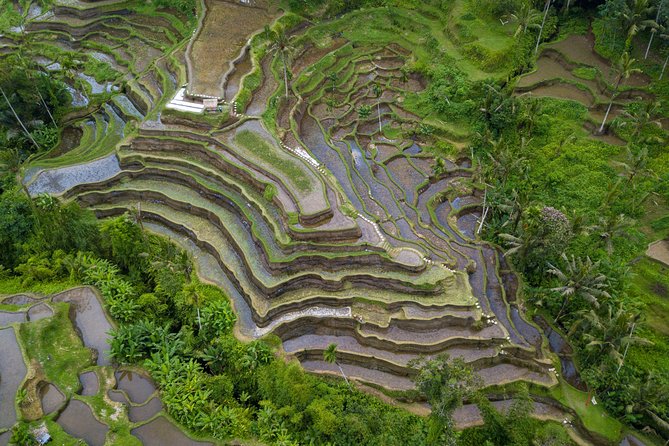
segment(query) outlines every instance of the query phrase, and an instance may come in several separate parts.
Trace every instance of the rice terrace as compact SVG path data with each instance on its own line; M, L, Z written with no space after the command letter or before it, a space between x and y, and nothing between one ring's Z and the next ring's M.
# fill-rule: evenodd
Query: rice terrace
M666 0L0 0L0 445L453 445L476 446L669 445L669 15Z

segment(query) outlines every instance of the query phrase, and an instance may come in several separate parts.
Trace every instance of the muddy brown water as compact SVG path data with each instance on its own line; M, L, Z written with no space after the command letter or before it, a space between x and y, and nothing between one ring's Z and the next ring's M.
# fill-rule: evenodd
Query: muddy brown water
M32 306L28 311L27 315L29 321L35 321L50 317L54 314L53 310L50 306L45 303L39 303Z
M70 316L85 346L94 349L97 353L97 365L103 366L112 364L109 354L108 333L113 327L107 318L99 300L92 288L84 287L70 290L57 295L53 299L54 302L66 302L71 304L70 311Z
M13 328L0 329L0 429L5 428L9 428L16 422L17 416L14 403L17 391L26 374L26 366Z
M106 434L110 428L96 419L93 414L90 407L82 401L71 399L64 411L59 415L56 421L63 429L66 432L73 437L82 439L90 446L104 446Z
M155 397L149 400L146 404L139 406L131 406L129 409L129 418L131 422L139 422L144 421L149 419L155 415L161 410L162 410L163 406L159 398Z
M222 82L225 74L229 68L229 62L236 57L251 35L262 28L272 20L272 16L262 9L252 8L239 4L210 0L205 0L206 13L202 27L190 48L188 59L190 63L189 79L193 93L215 96L219 97L223 96Z
M155 419L150 422L132 430L131 433L139 439L144 446L162 446L166 445L177 446L197 446L212 445L212 443L196 441L189 438L173 424L162 416Z
M587 387L581 379L572 357L573 351L569 344L560 333L556 331L548 324L544 318L540 316L536 316L534 320L543 330L548 340L551 351L557 355L561 362L562 376L568 383L579 390L586 391Z
M156 391L156 388L149 378L135 372L129 371L121 371L114 373L117 381L117 389L125 391L132 403L139 404L146 402L149 397Z
M599 69L608 81L611 83L615 81L616 75L609 62L594 51L594 35L590 34L586 35L572 35L563 40L552 45L551 46L557 49L565 55L570 60L582 64L593 66ZM649 82L648 76L641 74L634 74L628 79L627 84L633 86L646 86Z
M27 295L23 294L13 295L2 300L1 304L16 305L25 305L37 302L42 299L40 299Z
M261 115L266 109L269 98L279 86L271 70L272 57L266 56L261 63L262 71L262 84L260 88L253 92L252 98L247 108L246 113L254 116Z
M571 72L564 67L557 61L550 57L542 56L536 61L536 71L522 77L518 82L518 86L522 87L529 86L542 81L559 78L572 79L574 78Z
M13 323L18 323L26 321L26 312L16 312L0 311L0 327L8 326Z
M240 59L235 63L233 71L228 76L225 82L225 92L224 96L226 101L232 102L239 90L243 77L251 71L253 67L252 61L248 49L246 49Z
M532 90L530 94L532 96L545 97L550 97L560 99L566 99L573 100L582 104L587 107L594 105L594 98L592 94L573 85L564 83L555 83L557 84L541 86Z
M53 156L61 155L69 151L78 146L81 140L83 133L82 129L74 126L70 126L65 128L62 132L60 137L60 141L53 153Z
M130 403L126 395L126 394L119 390L109 390L108 393L109 398L113 401L123 403L127 405L130 405Z
M650 258L669 266L669 241L665 240L660 240L649 245L646 254Z
M47 415L51 413L60 408L63 403L65 403L66 399L64 395L54 384L42 382L40 386L40 390L39 390L42 409L43 413Z
M96 395L99 390L99 383L98 378L96 373L92 371L83 373L79 376L79 380L82 385L81 396L89 396Z

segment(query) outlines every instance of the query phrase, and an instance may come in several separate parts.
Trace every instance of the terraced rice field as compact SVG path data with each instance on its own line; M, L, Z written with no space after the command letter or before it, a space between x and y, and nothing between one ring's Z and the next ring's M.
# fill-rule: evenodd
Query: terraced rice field
M52 434L61 430L74 438L84 440L87 445L98 446L111 443L122 444L139 439L145 444L208 445L213 443L193 441L166 418L154 384L149 378L134 371L112 367L108 353L110 333L113 327L97 293L89 287L79 287L51 296L29 296L19 295L0 298L0 306L14 309L0 312L0 346L3 356L0 369L3 378L0 382L0 429L10 428L19 419L30 421L47 419L51 424L49 428ZM78 371L87 370L79 375L75 386L62 389L53 384L48 362L63 361L56 352L64 356L73 349L80 349L86 346L88 360L68 365ZM33 356L35 339L26 333L34 327L37 332L45 331L51 337L55 326L71 335L70 339L61 338L62 345L41 345L39 351L53 351L53 355ZM116 436L117 423L123 423L127 418L134 439L129 435L121 439ZM8 444L8 436L0 437L0 444ZM25 395L14 405L21 391ZM59 325L64 318L67 328ZM76 373L68 379L77 380ZM104 408L100 412L100 400Z
M282 338L284 351L298 358L307 370L328 374L336 371L321 359L328 344L338 343L342 367L353 379L394 390L412 390L410 360L444 352L469 362L489 385L523 381L551 387L558 382L538 328L523 317L517 305L517 278L497 248L477 239L483 192L472 179L471 161L465 157L448 160L446 172L436 175L434 156L404 134L421 121L402 106L408 94L424 89L423 79L402 75L414 47L412 35L396 44L376 44L345 31L326 38L314 28L299 26L288 31L297 46L289 97L285 100L281 62L275 53L236 49L225 58L241 56L226 75L223 65L205 75L208 85L220 85L214 95L237 101L236 113L224 111L219 121L163 111L162 107L182 82L201 83L199 65L192 64L192 78L186 78L185 51L191 35L184 17L167 12L151 18L128 8L124 1L70 2L55 9L55 13L31 18L25 31L54 52L46 64L57 62L60 51L78 51L83 56L105 61L118 75L100 86L114 97L93 111L72 111L73 143L33 163L24 178L29 189L54 193L93 209L101 219L136 209L147 229L168 236L194 255L201 277L224 288L239 315L236 334L249 339L272 333ZM60 182L52 189L41 177L74 163L77 183ZM104 176L88 162L112 155L119 162ZM84 97L93 96L93 81L73 85ZM193 57L209 22L205 20L190 49ZM452 132L453 145L462 146L467 134ZM415 13L416 28L430 20ZM248 79L251 72L261 77L254 88ZM239 8L220 1L216 8ZM249 100L242 100L243 90L251 93ZM371 110L362 118L361 107Z
M562 40L545 46L537 61L535 70L521 77L516 86L516 94L563 99L578 102L588 109L589 121L586 125L587 130L591 131L599 127L603 120L614 90L618 75L614 67L594 51L594 35L571 35ZM650 80L645 74L635 73L623 82L619 93L615 95L609 117L610 121L618 117L628 103L641 99L652 100L654 96L647 91ZM624 141L610 133L597 136L609 143L623 145Z

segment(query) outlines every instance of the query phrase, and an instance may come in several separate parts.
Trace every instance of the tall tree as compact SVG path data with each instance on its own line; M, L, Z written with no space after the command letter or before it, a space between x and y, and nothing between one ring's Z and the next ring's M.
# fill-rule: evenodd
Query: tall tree
M627 0L625 6L624 12L622 13L622 17L627 33L625 45L626 52L630 49L632 40L636 34L649 26L654 22L648 18L654 9L648 0Z
M544 8L543 18L540 26L536 44L534 53L537 54L543 31L548 14L552 0L546 0Z
M271 32L271 42L270 51L276 54L278 54L282 62L285 86L285 97L288 98L289 93L288 70L288 64L294 49L291 44L290 40L284 29L280 29L276 32Z
M641 106L639 106L629 109L624 110L620 119L619 120L619 127L630 127L633 129L630 137L630 141L638 141L644 129L653 126L661 128L661 122L655 118L660 105L658 102L650 101L644 101Z
M429 423L428 445L456 445L454 422L452 416L455 409L462 405L463 400L472 398L482 386L482 379L471 370L460 357L450 361L449 355L441 354L429 360L410 361L409 365L418 370L414 380L417 389L426 397L432 408Z
M16 112L12 104L8 98L4 90L0 86L0 92L9 108L25 134L36 148L39 152L40 147L31 134L28 130L23 122Z
M562 256L564 267L560 268L549 263L549 268L546 273L556 276L560 284L550 290L561 294L563 301L561 307L555 318L555 322L559 321L571 301L577 297L598 308L600 299L610 297L609 293L605 290L608 288L608 278L603 274L598 271L599 266L599 262L593 262L588 256L584 259L575 257L572 255L570 259L564 252Z
M651 345L650 341L634 335L641 320L641 314L627 311L621 303L614 305L607 305L604 311L597 312L593 310L588 311L584 316L580 328L583 333L583 339L586 343L586 350L592 353L598 353L612 361L616 368L617 374L624 364L630 345Z
M602 123L599 129L599 133L603 133L607 121L614 101L619 91L619 89L625 80L635 73L640 72L640 70L634 67L635 59L630 57L629 53L626 50L622 55L618 63L618 73L614 89Z
M510 14L510 18L516 22L518 26L514 34L515 37L526 33L528 28L539 28L539 23L541 15L538 11L534 9L529 1L522 1L514 13Z
M198 327L200 332L202 331L202 327L200 309L202 302L202 297L196 281L192 281L185 286L184 286L182 291L185 299L188 304L196 307Z
M647 147L643 147L635 153L628 145L626 152L626 162L621 162L615 161L614 164L622 169L620 176L627 180L626 185L629 186L634 186L634 180L638 178L649 177L654 176L654 172L649 168L649 160Z
M665 43L665 47L664 49L667 54L666 55L665 60L663 64L659 78L659 80L662 80L668 63L669 63L669 45L666 44L669 42L669 27L665 25L662 25L659 30L659 36Z
M647 59L655 35L659 30L660 26L660 15L664 1L665 0L660 0L660 1L657 7L656 16L655 20L648 25L651 29L651 35L644 55L644 59Z
M634 222L623 214L603 216L599 218L598 222L593 229L599 235L601 240L604 244L609 255L613 254L614 249L613 244L613 240L619 237L623 237L627 235L627 231Z
M337 359L338 347L336 343L333 343L328 345L326 349L323 353L323 357L326 362L336 364L339 369L350 390L351 388L350 383L340 364Z

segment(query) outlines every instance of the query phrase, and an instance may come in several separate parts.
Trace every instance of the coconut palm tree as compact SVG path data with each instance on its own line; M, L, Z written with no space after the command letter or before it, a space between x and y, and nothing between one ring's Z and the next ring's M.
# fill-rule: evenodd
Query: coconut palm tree
M540 26L535 48L535 55L538 51L538 48L540 43L543 31L545 24L552 0L546 0L544 8L543 18Z
M645 52L644 59L647 59L655 34L659 31L661 27L660 20L660 15L664 1L665 0L660 0L657 8L656 17L654 21L650 24L651 30L651 35Z
M489 194L490 198L490 206L498 217L504 220L500 227L504 228L510 225L509 233L516 233L524 211L529 203L527 194L522 191L520 193L515 188L509 193Z
M653 8L649 0L627 0L621 17L627 32L627 37L625 46L626 50L629 50L632 40L636 34L645 29L653 23L653 21L646 18L653 12Z
M494 142L491 149L487 154L490 160L488 175L495 181L499 182L501 185L505 185L509 177L513 173L524 173L527 169L527 159L519 155L516 151L512 149L500 139ZM527 143L526 139L522 136L520 153Z
M18 172L22 162L21 155L17 147L8 147L0 150L0 172L5 172L16 173Z
M619 89L625 80L629 78L632 74L640 72L640 70L634 67L635 59L630 57L629 53L626 50L622 55L618 63L618 74L614 89L602 123L599 129L599 134L603 133L605 125L607 121L614 101L619 91Z
M26 127L23 122L18 115L15 110L8 98L4 90L0 86L0 92L11 111L13 115L26 135L39 152L40 147Z
M649 167L648 148L644 147L639 150L638 153L634 153L630 147L628 146L626 150L626 161L622 162L616 161L612 163L622 169L620 176L626 179L627 186L633 185L633 181L638 178L651 177L655 175L653 171Z
M514 34L514 38L521 34L525 34L528 28L539 28L539 23L541 16L540 12L533 8L529 2L525 1L520 4L520 5L516 11L508 16L517 23L518 26Z
M347 377L337 359L337 351L338 347L336 343L330 343L326 349L323 353L323 357L325 361L332 364L332 363L336 364L339 369L350 390L351 388L350 382Z
M666 43L669 42L669 26L661 25L659 29L659 33L658 37L665 42L665 50L667 53L665 60L662 67L660 75L658 79L662 81L669 59L669 52L666 47Z
M630 392L633 396L632 400L633 409L633 413L645 413L651 416L657 424L659 418L659 424L665 424L669 427L668 423L660 419L657 415L661 410L659 406L669 400L669 387L664 383L661 374L659 377L655 369L643 374L642 379L633 381L628 384Z
M509 247L504 253L504 257L510 256L514 256L519 259L521 263L528 258L528 253L532 251L535 247L539 245L539 239L531 234L525 233L517 236L512 234L504 233L498 235Z
M648 345L652 343L646 339L633 335L641 319L641 313L630 313L620 303L615 306L608 304L606 311L598 313L592 310L585 314L583 320L583 338L586 343L586 350L603 354L612 359L617 366L617 374L624 364L630 345Z
M564 7L564 13L565 15L568 14L571 3L571 0L567 0Z
M201 299L201 295L196 282L192 281L183 287L183 291L186 302L190 305L196 306L199 331L202 331L201 317L200 314Z
M599 218L598 222L594 225L593 230L598 233L606 248L608 254L610 255L614 252L613 241L614 238L627 236L627 230L632 225L633 221L623 214L603 216Z
M608 278L603 274L598 271L599 262L593 262L588 256L584 259L575 257L572 255L570 259L564 252L561 256L565 266L562 269L549 263L549 268L546 273L556 276L560 284L550 290L558 293L562 296L563 300L561 308L554 321L557 322L562 316L569 303L575 298L580 298L584 300L595 307L599 307L599 299L611 297L606 290L608 287Z
M640 135L644 129L650 126L656 126L661 128L661 122L655 118L657 110L659 109L659 102L645 101L641 107L637 107L631 110L624 110L618 124L621 127L632 127L633 131L630 137L630 141L637 141Z
M285 97L288 98L288 91L289 86L288 81L288 65L294 49L288 36L282 28L277 32L271 33L271 41L270 52L278 54L281 59L283 66L283 70L285 86Z

